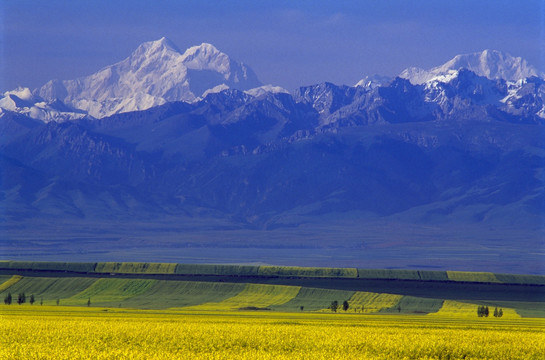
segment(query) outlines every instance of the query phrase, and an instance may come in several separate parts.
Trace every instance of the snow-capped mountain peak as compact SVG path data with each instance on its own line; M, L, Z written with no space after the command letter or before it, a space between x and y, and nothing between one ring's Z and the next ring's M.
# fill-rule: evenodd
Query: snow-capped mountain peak
M289 91L279 86L274 86L270 84L268 84L259 87L244 91L247 94L255 97L262 96L262 95L270 93L275 94L280 93L289 94Z
M463 55L458 55L437 69L441 71L464 68L474 72L480 76L484 76L490 79L501 79L513 81L532 76L537 76L539 72L526 61L520 57L514 57L509 54L494 50L483 50L485 51Z
M53 121L63 121L83 118L87 115L84 112L73 109L58 101L46 101L38 96L32 94L29 88L18 87L17 89L10 91L6 91L0 99L0 112L6 110L26 115L32 118L46 122Z
M129 57L123 61L118 64L120 64L128 61L132 67L139 67L145 62L156 61L160 61L166 58L178 57L180 54L176 46L167 38L164 37L158 40L146 42L137 47Z
M254 72L243 63L234 61L227 55L219 50L211 44L207 43L202 43L201 45L191 47L184 52L182 56L184 65L190 70L205 71L210 71L222 74L227 83L226 85L242 90L247 90L261 85Z
M29 88L25 87L19 87L14 90L8 91L7 91L3 94L6 98L7 97L11 95L14 95L20 99L30 101L34 99L34 97L31 92Z
M227 67L230 60L227 55L219 51L216 47L211 44L207 43L202 43L201 45L188 48L183 54L184 59L184 63L190 68L197 69L207 69L213 64Z
M172 41L165 37L163 37L157 40L145 42L138 46L136 50L133 53L133 55L138 54L145 54L148 56L151 54L160 53L166 51L172 51L180 54L180 51L176 45Z
M200 45L191 47L182 54L183 63L188 69L204 71L213 71L222 74L227 81L231 74L231 59L225 54L212 45L207 43L203 43Z
M382 86L392 81L391 77L374 74L376 75L366 76L359 81L353 86L356 87L365 87L370 88L372 89L377 87Z
M99 118L118 113L145 109L172 101L181 101L192 102L202 98L209 89L227 88L231 87L243 90L251 89L261 85L254 72L247 66L232 59L212 45L205 43L187 49L184 53L180 52L173 42L164 37L158 40L143 43L126 59L113 65L106 67L94 74L73 80L58 81L52 80L33 93L49 101L58 99L72 107L86 111L94 117Z
M480 52L458 55L452 59L441 65L428 70L413 67L405 69L399 76L409 80L414 84L422 84L438 76L443 76L448 74L453 70L467 69L479 75L492 79L502 79L510 81L516 81L525 78L539 75L537 69L527 63L528 62L520 57L515 57L507 53L495 50L485 50Z

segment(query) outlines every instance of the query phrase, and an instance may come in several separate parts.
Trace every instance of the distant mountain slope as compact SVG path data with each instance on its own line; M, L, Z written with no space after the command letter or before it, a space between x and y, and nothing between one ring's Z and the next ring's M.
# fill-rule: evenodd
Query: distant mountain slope
M544 82L534 82L526 92L525 103L518 108L507 100L517 94L502 81L486 79L464 69L447 80L429 82L426 86L414 85L400 78L387 85L373 89L354 88L323 84L301 89L292 96L284 93L268 94L256 98L237 90L220 92L193 103L170 103L141 112L119 114L99 120L83 120L78 122L38 124L13 113L5 113L0 123L14 135L2 139L0 150L9 161L42 174L42 185L35 184L18 199L25 187L4 188L13 200L31 208L51 197L56 199L51 206L76 209L80 216L97 216L130 208L161 214L191 213L196 207L211 208L250 226L263 226L280 214L293 210L304 216L333 212L362 211L383 217L419 208L418 220L435 222L442 217L471 221L500 222L510 215L522 223L539 217L543 183L538 175L543 167L542 119L536 111L543 108L541 94ZM110 197L117 193L118 200L100 204L92 199L92 190Z

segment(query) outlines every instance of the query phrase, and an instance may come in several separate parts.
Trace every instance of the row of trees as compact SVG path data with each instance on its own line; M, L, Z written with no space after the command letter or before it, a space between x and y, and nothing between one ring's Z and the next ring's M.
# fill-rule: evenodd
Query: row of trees
M19 293L17 299L17 304L21 305L27 302L27 298L24 292L23 293ZM9 305L11 305L13 301L13 297L10 292L4 298L4 304ZM36 300L34 294L31 294L28 301L32 306L34 304ZM90 298L89 298L86 306L90 306L91 304ZM60 303L60 299L56 299L56 304L59 305ZM43 305L43 297L40 301L40 305Z
M489 317L490 313L488 306L479 306L477 310L478 317ZM503 310L502 308L498 309L497 306L494 310L493 315L495 317L502 317L503 315Z
M329 309L334 312L337 312L338 308L339 310L340 308L338 301L335 300L330 304ZM345 300L342 305L342 310L346 312L349 308L350 306L347 300ZM363 308L362 306L362 310L363 312Z
M27 302L27 298L24 292L18 294L17 301L18 304L22 304ZM4 300L4 304L9 305L12 303L13 299L13 298L10 292L5 296ZM29 302L31 305L34 304L35 300L35 298L33 294L32 293L29 299Z
M341 308L343 309L342 310L346 312L350 307L350 303L346 300L342 303L342 307L340 307L338 301L334 301L330 304L329 308L332 312L336 312ZM359 307L353 307L354 311L354 312L358 312L363 313L365 310L364 304ZM395 309L399 312L401 312L401 308L399 304Z

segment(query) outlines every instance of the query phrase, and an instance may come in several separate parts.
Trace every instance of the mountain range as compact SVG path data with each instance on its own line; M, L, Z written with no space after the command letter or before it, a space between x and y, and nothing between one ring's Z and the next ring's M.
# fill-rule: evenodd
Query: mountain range
M142 44L131 56L92 75L69 81L51 81L35 91L22 88L6 93L0 102L1 220L4 252L12 256L33 253L50 259L62 251L73 256L118 259L121 253L134 260L142 251L158 260L203 257L216 262L258 262L371 267L423 267L535 273L544 272L542 251L544 243L545 78L525 61L497 51L460 55L445 64L429 70L409 68L393 79L379 76L366 77L353 86L324 83L299 88L292 92L271 85L263 86L249 66L235 61L208 43L181 52L166 38ZM59 246L53 251L51 241Z

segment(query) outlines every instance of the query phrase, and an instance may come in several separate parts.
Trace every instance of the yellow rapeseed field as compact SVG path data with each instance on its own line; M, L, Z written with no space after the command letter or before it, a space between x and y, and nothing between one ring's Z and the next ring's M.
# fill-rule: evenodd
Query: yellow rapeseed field
M0 307L0 359L329 359L541 359L545 353L545 323L543 319L464 319L417 316L302 313L225 312L195 312L120 310L93 308L74 308L58 306L12 305Z
M477 313L477 309L479 305L451 300L444 300L443 305L439 311L435 313L430 313L429 316L450 316L459 317L474 318ZM503 319L517 319L521 317L514 309L506 308L502 308L503 315L502 316ZM494 307L491 307L489 316L493 316Z

